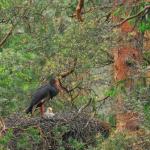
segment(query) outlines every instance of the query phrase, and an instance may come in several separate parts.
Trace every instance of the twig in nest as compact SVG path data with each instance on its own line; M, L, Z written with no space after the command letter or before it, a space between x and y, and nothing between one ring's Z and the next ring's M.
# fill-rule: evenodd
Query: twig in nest
M87 104L83 105L78 111L75 116L74 116L68 121L71 121L78 117L82 112L83 110L89 106L92 100L91 98L90 98Z
M88 102L89 103L87 103L84 105L79 109L78 110L76 114L77 115L74 115L71 119L65 120L63 120L65 121L60 124L58 125L64 125L69 123L75 119L81 114L83 110L89 106L92 100L91 97Z
M91 117L89 119L86 124L83 128L83 129L87 127L89 124L91 119L92 120L94 117L95 113L96 112L92 113Z

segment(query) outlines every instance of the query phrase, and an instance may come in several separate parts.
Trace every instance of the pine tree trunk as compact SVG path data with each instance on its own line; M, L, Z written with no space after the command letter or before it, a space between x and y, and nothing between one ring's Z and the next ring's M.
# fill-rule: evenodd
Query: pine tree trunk
M125 81L125 86L127 90L131 91L134 85L134 81L129 78L138 73L138 68L134 66L136 66L140 63L142 55L141 50L141 48L136 44L138 44L136 39L139 38L139 34L134 27L128 23L130 22L126 22L121 25L122 26L117 27L116 31L119 33L118 41L118 45L114 50L113 48L114 64L114 78L115 82L121 81ZM138 113L129 111L126 107L125 102L122 95L118 94L116 98L116 107L115 105L116 111L116 112L117 131L122 131L126 129L133 130L137 130L139 125L139 117ZM122 1L124 6L127 10L131 9L127 7L131 4L130 0L128 2ZM117 17L113 17L113 22L117 23L122 20L118 15ZM116 0L114 1L115 6L113 7L117 7L117 2ZM126 11L125 14L127 14Z

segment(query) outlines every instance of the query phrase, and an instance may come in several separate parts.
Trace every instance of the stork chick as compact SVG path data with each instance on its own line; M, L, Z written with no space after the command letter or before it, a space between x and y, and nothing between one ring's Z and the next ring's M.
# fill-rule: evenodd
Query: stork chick
M51 118L55 116L55 114L53 112L51 107L48 107L46 112L44 114L44 118Z

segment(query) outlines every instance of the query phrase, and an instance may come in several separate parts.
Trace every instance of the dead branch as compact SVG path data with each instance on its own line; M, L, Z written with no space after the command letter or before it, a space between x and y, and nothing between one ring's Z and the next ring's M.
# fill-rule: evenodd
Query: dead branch
M113 27L117 27L120 26L129 20L130 20L139 16L145 12L146 10L150 9L150 5L148 6L147 6L142 10L136 14L132 16L129 16L129 17L125 19L121 22L113 26ZM146 15L148 12L147 10Z
M5 43L12 33L13 29L14 31L14 26L12 26L10 30L4 37L0 42L0 47L2 47L4 43Z

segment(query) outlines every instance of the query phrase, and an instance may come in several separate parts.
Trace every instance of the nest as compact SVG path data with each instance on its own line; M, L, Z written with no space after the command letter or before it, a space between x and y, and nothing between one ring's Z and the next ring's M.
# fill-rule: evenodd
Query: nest
M78 117L75 113L65 113L57 114L52 118L47 119L39 117L30 117L30 118L26 116L18 114L15 114L5 119L5 125L7 129L4 135L3 134L4 137L7 133L8 129L12 129L13 131L13 137L9 142L7 146L10 150L14 150L18 149L17 144L18 141L22 135L25 135L26 130L30 127L37 129L41 140L40 141L39 143L35 143L35 142L32 138L32 134L30 140L28 141L32 146L31 150L32 149L37 150L56 150L60 148L63 145L64 148L69 150L73 149L71 145L69 143L70 138L74 139L85 144L84 148L85 147L89 145L94 145L96 135L100 134L105 138L109 137L110 128L108 123L104 122L102 122L94 118L92 118L87 114L82 112Z

